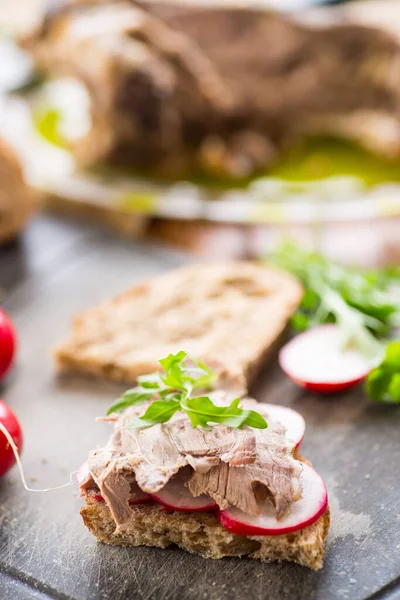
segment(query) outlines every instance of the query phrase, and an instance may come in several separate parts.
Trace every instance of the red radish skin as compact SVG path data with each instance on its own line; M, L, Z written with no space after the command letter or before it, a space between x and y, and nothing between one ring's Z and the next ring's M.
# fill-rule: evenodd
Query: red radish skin
M16 335L15 330L10 319L4 311L0 308L0 380L4 377L9 370L13 362L16 348Z
M0 421L10 434L16 445L19 453L21 453L23 444L23 436L21 427L13 411L2 401L0 401ZM0 476L1 476L8 472L15 463L16 461L13 449L2 432L0 432Z
M185 479L177 477L170 480L161 490L156 493L150 494L151 497L164 507L170 510L174 510L184 512L204 512L214 510L218 507L217 506L213 499L208 496L204 495L194 498L191 494L188 488L184 485Z
M288 514L278 521L275 516L275 509L271 502L266 509L257 516L248 515L236 508L231 508L218 512L218 519L221 525L230 532L243 536L276 536L291 533L303 529L317 521L326 511L328 506L328 497L326 487L321 477L307 464L303 464L303 470L300 476L303 495L301 499L293 503Z
M362 381L370 371L370 366L362 354L355 349L341 349L341 335L338 325L329 324L315 327L297 336L283 347L279 354L279 362L282 369L289 378L299 386L314 392L325 394L333 394L347 389Z

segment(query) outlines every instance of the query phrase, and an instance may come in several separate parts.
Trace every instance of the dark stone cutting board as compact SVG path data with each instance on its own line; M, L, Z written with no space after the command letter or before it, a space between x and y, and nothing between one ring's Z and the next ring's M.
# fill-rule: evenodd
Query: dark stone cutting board
M252 390L258 399L292 406L306 418L307 428L303 451L325 479L329 488L332 522L325 567L318 573L290 564L267 564L247 559L206 560L177 549L125 548L108 547L97 543L82 525L76 486L47 493L29 493L24 491L15 468L0 481L0 599L5 600L47 599L100 600L138 599L143 600L241 600L378 599L393 600L400 597L400 408L369 405L359 389L339 397L323 398L299 390L280 373L276 364L270 364ZM108 424L94 422L123 388L102 383L56 377L50 354L50 347L67 332L69 321L76 312L122 290L132 282L187 262L189 257L145 243L128 244L111 238L101 231L43 217L34 222L21 242L0 250L0 286L5 308L14 319L20 339L17 367L2 389L2 398L18 413L25 435L23 464L32 487L47 487L64 483L85 458L90 449L105 442L109 432Z

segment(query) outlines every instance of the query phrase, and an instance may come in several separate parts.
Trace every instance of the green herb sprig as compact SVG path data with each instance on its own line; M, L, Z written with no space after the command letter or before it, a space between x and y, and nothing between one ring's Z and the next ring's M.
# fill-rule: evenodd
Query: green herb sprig
M299 278L305 289L303 300L299 309L292 318L292 325L299 330L304 330L319 324L337 322L343 334L343 347L353 345L368 359L372 369L366 380L366 392L374 401L400 402L400 341L391 342L385 339L400 322L400 269L392 268L376 271L361 272L353 268L340 265L316 253L311 253L293 242L285 242L272 257L275 264L287 270Z
M210 423L219 424L240 429L245 425L255 428L263 429L267 427L267 423L262 415L255 411L239 408L240 398L236 398L229 406L216 406L209 397L204 395L192 395L197 390L205 390L211 388L216 379L215 373L202 362L193 358L188 361L187 355L183 350L159 361L164 371L138 377L138 385L124 393L110 408L107 414L118 413L122 412L131 406L148 401L152 401L143 415L132 420L129 425L130 429L148 427L169 421L178 410L186 413L194 427L201 427L207 430L211 430Z

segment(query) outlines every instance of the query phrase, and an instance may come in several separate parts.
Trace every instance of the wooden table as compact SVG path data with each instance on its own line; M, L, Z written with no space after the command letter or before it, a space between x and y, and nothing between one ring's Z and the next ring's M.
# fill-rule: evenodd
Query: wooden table
M265 564L247 559L206 560L174 548L165 549L107 547L96 542L83 526L79 512L82 502L78 497L76 486L47 493L35 494L24 491L15 468L0 480L0 599L5 600L49 599L100 600L150 599L161 600L244 600L377 599L394 600L400 597L400 409L368 404L360 390L339 397L323 398L299 390L281 374L275 363L264 370L253 391L259 399L290 405L304 415L308 425L303 450L327 482L332 513L332 525L324 570L316 573L291 564ZM25 434L23 464L32 487L49 487L68 481L68 474L79 466L91 448L104 443L109 434L109 425L95 422L121 390L118 386L79 379L57 379L49 349L67 331L69 321L75 312L111 295L143 277L164 271L194 259L149 243L133 244L114 239L102 231L47 217L39 217L26 233L21 243L0 251L0 286L4 291L4 306L14 319L20 338L17 368L2 389L2 397L17 413Z

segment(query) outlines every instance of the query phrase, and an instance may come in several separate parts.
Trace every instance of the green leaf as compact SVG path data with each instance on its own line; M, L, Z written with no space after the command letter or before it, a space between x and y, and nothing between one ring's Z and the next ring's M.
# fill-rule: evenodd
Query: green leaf
M143 428L168 421L179 409L185 411L194 427L200 426L206 429L210 429L209 423L220 424L240 428L246 425L256 428L266 428L267 424L264 418L256 411L239 408L240 398L233 401L230 406L215 406L208 396L190 397L193 389L210 387L215 380L215 375L211 369L202 362L194 358L188 358L189 366L184 362L187 357L186 353L182 351L171 355L159 361L161 365L165 370L165 375L158 373L142 376L138 378L139 385L129 390L111 406L107 414L115 412L120 412L133 405L144 401L153 400L141 417L135 418L129 423L129 428Z
M389 387L392 376L392 374L379 367L372 371L368 376L366 381L365 388L367 395L373 400L378 402L384 400L387 391Z
M181 401L181 406L188 416L194 428L200 426L208 430L210 429L209 423L219 423L230 427L241 428L245 425L256 428L262 429L267 427L267 423L262 415L252 410L246 410L239 408L240 398L235 399L229 406L216 406L206 395L198 397L187 399Z
M284 242L272 257L272 261L293 274L302 282L305 292L300 310L292 318L292 324L298 329L303 330L312 326L329 322L336 322L351 341L370 362L371 366L375 366L382 358L382 348L377 340L378 336L387 335L394 324L400 321L400 294L393 291L400 288L400 269L395 269L370 272L365 272L336 263L323 256L309 252L294 242Z
M387 346L386 353L384 361L384 365L397 370L400 371L400 341L396 341L391 343Z
M130 429L150 427L150 426L168 421L180 408L180 403L173 400L166 401L162 400L160 401L155 401L150 405L146 411L141 417L133 419L129 424L128 428Z
M180 365L186 357L187 356L186 352L182 351L181 351L176 354L169 354L166 358L159 360L159 362L164 369L166 373L172 368L173 368Z
M120 398L119 398L113 403L107 412L107 415L117 412L118 413L122 412L131 406L149 400L153 397L155 392L154 389L148 390L143 389L143 388L139 386L126 391Z
M388 395L391 400L395 403L400 403L400 373L396 373L392 376L391 381L388 390Z
M291 325L296 329L300 331L304 331L309 328L310 319L307 315L301 312L297 312L292 316L291 321Z
M400 341L395 341L387 345L386 354L380 365L371 371L367 378L365 386L366 392L372 400L379 402L400 403Z
M140 376L137 379L138 384L142 387L148 389L155 389L159 388L162 384L162 383L159 372L156 373Z
M161 375L161 378L165 385L171 387L171 388L182 389L184 388L185 381L183 378L183 372L182 363L187 355L185 351L179 351L176 355L172 354L165 358L160 360L159 362L165 371L165 376Z

